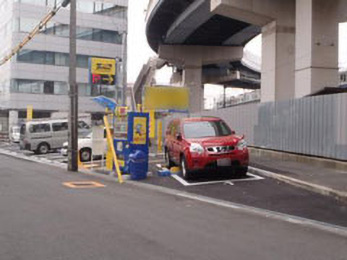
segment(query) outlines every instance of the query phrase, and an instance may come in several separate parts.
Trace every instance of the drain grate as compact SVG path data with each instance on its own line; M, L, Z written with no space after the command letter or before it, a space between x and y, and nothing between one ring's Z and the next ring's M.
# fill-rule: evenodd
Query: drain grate
M63 185L70 188L97 188L104 187L106 186L102 184L97 182L91 181L76 181L72 182L64 182Z

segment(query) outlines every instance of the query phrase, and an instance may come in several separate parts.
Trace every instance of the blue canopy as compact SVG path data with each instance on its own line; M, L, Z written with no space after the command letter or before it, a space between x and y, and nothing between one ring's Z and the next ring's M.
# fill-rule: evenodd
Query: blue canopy
M95 97L91 99L105 108L107 108L113 111L116 109L117 105L116 101L114 99L108 98L104 96L97 96L99 97Z

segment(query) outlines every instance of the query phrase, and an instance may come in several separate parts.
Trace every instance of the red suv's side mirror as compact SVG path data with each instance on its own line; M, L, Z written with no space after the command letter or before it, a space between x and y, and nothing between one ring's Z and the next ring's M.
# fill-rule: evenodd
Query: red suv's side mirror
M177 135L176 133L176 138L178 141L182 141L182 136L179 132Z
M233 130L231 130L231 134L234 135L237 133Z

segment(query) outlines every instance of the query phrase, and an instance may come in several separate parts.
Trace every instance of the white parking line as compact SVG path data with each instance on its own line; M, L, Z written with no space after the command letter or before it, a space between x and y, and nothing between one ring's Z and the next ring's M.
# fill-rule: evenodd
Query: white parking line
M251 176L250 178L238 179L231 179L214 181L210 181L200 182L190 183L185 180L181 177L176 174L172 174L171 176L183 185L186 186L193 186L206 185L222 183L232 185L234 185L234 182L236 182L253 181L265 179L263 177L249 173L247 173L247 176Z
M251 178L241 179L234 179L231 181L236 182L242 182L249 181L262 180L265 178L254 174L252 174L248 172L247 175L247 176L251 176Z

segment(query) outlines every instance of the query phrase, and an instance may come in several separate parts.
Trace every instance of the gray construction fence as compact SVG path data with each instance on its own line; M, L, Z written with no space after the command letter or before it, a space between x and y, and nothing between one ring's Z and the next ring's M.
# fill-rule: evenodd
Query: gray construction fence
M194 116L217 116L225 120L237 134L245 134L246 139L250 146L307 155L323 157L341 160L347 160L347 94L337 94L333 95L318 96L275 102L259 103L259 102L240 105L212 111L205 111L198 114L194 114Z

